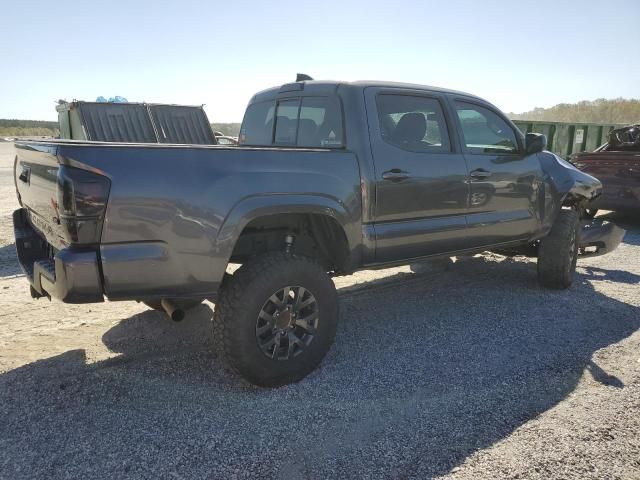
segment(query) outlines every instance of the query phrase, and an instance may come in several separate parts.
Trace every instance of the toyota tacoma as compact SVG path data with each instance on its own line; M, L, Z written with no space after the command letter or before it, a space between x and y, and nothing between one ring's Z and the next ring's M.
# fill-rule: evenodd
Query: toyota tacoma
M300 380L319 364L334 341L338 317L338 297L331 276L415 262L421 259L477 253L488 250L520 253L537 258L538 281L547 288L564 289L571 284L578 256L603 254L617 248L624 231L605 221L582 225L578 212L599 195L602 183L546 150L544 135L522 133L496 107L480 98L461 92L418 85L370 81L354 83L304 80L268 89L254 95L246 109L237 146L111 143L63 140L18 142L15 169L16 190L21 207L13 215L18 256L34 298L49 296L72 304L135 299L180 320L186 310L209 298L214 302L215 342L230 366L248 381L261 386L277 386ZM230 263L241 265L231 273Z

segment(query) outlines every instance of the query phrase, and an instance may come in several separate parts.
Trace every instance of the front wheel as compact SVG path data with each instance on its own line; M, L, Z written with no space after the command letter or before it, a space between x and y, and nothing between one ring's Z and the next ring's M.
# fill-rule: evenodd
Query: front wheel
M316 368L329 350L335 337L338 315L338 304L335 286L322 267L311 259L293 254L279 252L264 255L244 264L221 288L214 312L214 335L218 350L223 356L230 367L248 381L258 386L275 387L299 381Z
M575 271L578 253L580 225L578 212L571 210L563 209L559 213L548 235L540 241L538 249L538 257L537 270L539 283L547 288L558 289L566 289L571 285Z

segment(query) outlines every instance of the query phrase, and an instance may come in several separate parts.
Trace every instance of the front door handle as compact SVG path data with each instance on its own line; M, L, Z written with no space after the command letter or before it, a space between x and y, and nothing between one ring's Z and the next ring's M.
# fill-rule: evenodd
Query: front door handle
M470 172L470 177L473 179L484 179L489 177L493 174L491 172L481 168L480 168Z
M388 171L383 172L382 177L385 180L396 182L404 180L410 177L409 172L404 171L398 168L395 168Z

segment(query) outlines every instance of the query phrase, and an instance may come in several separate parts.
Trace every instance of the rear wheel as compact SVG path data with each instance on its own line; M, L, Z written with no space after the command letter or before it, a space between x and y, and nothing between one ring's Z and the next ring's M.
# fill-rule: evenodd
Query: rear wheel
M253 384L266 387L275 387L299 381L316 368L331 347L335 336L338 314L337 294L333 283L322 267L309 258L279 252L264 255L246 263L221 287L214 313L214 334L217 348L231 368Z
M541 240L538 251L538 261L537 265L538 279L541 285L554 289L566 289L571 285L575 271L578 253L580 225L577 211L562 209L559 214L548 236Z

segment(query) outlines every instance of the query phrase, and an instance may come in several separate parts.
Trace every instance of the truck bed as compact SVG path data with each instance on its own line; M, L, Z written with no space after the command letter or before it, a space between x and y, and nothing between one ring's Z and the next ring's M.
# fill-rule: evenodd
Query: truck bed
M217 291L233 248L233 241L247 222L247 209L257 208L268 214L271 201L286 193L291 212L314 196L320 209L323 202L341 205L348 222L356 226L360 213L360 192L353 189L361 183L355 154L345 151L316 149L266 148L183 145L118 144L97 142L47 141L48 142L17 142L16 185L22 208L23 227L46 241L45 249L38 253L55 266L55 258L72 253L94 255L104 295L111 299L135 299L189 296L212 296ZM108 179L109 189L104 211L88 220L100 233L92 242L82 238L83 228L78 228L78 239L70 238L61 221L59 192L61 183L60 174L65 170L69 172L83 171ZM97 200L90 197L85 199L88 206Z

